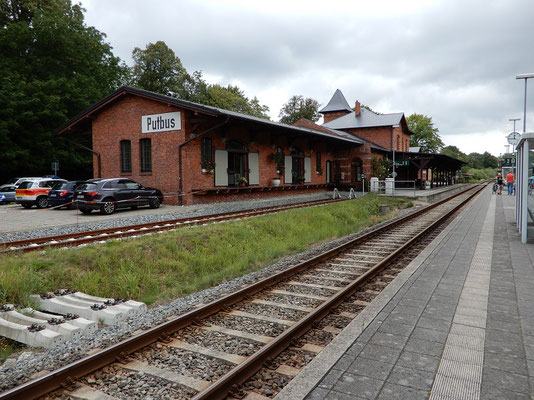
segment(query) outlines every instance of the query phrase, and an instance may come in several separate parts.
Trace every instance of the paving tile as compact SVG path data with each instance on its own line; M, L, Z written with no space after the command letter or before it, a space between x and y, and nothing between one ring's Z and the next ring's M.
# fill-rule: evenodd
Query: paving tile
M367 399L375 399L384 383L383 381L364 376L344 373L333 388L332 391Z
M385 381L388 376L393 368L394 364L375 360L362 357L357 358L346 371L348 373L365 376L372 378L381 380Z
M435 372L437 369L441 358L422 354L417 352L403 351L400 356L398 360L396 365L403 366L407 368L413 368L421 370L431 372Z
M376 332L370 340L369 339L369 344L374 344L374 345L390 347L400 349L404 348L409 337L382 332Z
M440 331L448 332L450 330L451 322L447 321L448 320L439 319L428 317L421 317L417 323L417 327L432 329Z
M503 389L492 386L486 385L483 382L480 395L480 400L531 400L531 397L527 394L515 392L508 391Z
M381 391L378 397L378 400L426 400L428 397L428 391L419 390L412 388L404 386L393 384L388 382L384 386Z
M445 343L447 338L448 332L443 332L432 329L422 328L416 327L412 333L412 337L436 342L441 343Z
M335 365L326 375L322 380L319 385L319 387L327 389L331 389L333 386L342 375L345 371L341 369L336 369Z
M439 343L422 339L411 337L406 344L404 350L417 353L438 357L443 353L444 345Z
M529 393L529 382L527 376L515 374L504 371L491 368L484 368L483 375L483 382L488 385L494 387L505 390L522 393Z
M326 400L351 400L357 398L357 399L361 399L361 397L351 394L341 393L333 390L328 393Z
M329 389L321 388L322 387L317 387L304 398L307 400L322 400L326 399L329 392Z
M390 375L387 382L412 388L425 391L429 391L432 385L434 378L434 373L429 372L415 369L411 368L407 368L400 366L395 366Z
M491 368L505 371L521 375L528 375L527 368L526 359L517 357L509 356L498 353L486 352L484 359L484 365Z
M368 358L388 363L395 363L397 360L401 352L401 349L397 349L395 348L378 346L370 344L367 344L360 354L360 357Z
M385 321L378 330L378 332L390 333L407 337L410 335L414 328L413 324L408 325L408 324L393 322L395 321Z

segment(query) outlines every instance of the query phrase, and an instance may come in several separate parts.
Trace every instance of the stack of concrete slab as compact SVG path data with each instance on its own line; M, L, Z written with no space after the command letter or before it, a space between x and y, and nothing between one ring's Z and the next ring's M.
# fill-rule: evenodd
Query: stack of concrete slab
M71 316L65 317L57 315L39 312L29 308L18 311L11 305L5 305L0 310L0 335L33 347L43 347L48 348L64 342L66 340L79 337L82 333L96 331L97 327L97 323L77 316Z
M96 332L99 323L110 325L146 311L147 307L144 303L130 300L118 300L93 296L80 292L65 290L58 290L54 294L38 295L30 295L31 300L43 311L38 311L28 308L21 310L17 310L11 305L0 306L0 335L33 347L42 347L49 348L68 340L79 337L84 333Z
M67 290L57 292L53 295L49 294L45 296L39 295L31 295L30 298L38 305L41 310L59 314L75 314L87 319L109 325L116 323L136 314L144 313L147 309L144 303L131 300L126 301L107 298L103 298L89 295L82 292L72 292Z

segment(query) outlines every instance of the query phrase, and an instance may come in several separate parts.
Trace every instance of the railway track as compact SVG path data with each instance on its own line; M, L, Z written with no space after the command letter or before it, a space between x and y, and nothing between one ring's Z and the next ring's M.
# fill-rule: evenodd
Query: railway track
M413 248L422 240L431 240L433 231L455 213L484 187L478 187L422 209L408 216L376 229L367 234L228 295L133 337L2 394L0 399L25 398L100 398L104 399L127 398L218 399L228 397L258 399L273 397L402 270L402 260L418 250Z
M26 252L56 247L69 247L101 242L113 239L118 239L143 235L167 231L189 226L222 222L234 219L246 218L298 208L326 205L334 202L345 201L340 199L331 200L319 200L276 206L266 207L215 214L211 214L200 216L175 219L159 222L155 222L81 232L4 242L0 242L0 253L22 252Z

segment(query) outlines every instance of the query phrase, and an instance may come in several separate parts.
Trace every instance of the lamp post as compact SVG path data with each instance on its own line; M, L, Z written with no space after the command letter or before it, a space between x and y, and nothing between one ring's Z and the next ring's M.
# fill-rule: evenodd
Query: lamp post
M534 73L527 73L525 74L520 74L516 76L516 79L524 79L525 84L524 85L524 108L523 129L523 133L527 132L526 131L526 114L527 94L527 83L528 79L533 78L534 78Z

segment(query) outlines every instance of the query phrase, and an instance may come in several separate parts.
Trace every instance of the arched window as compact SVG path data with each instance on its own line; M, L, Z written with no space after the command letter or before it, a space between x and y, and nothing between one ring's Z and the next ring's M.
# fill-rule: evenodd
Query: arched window
M351 182L359 182L361 181L362 167L362 161L358 158L356 158L352 160L351 165Z

